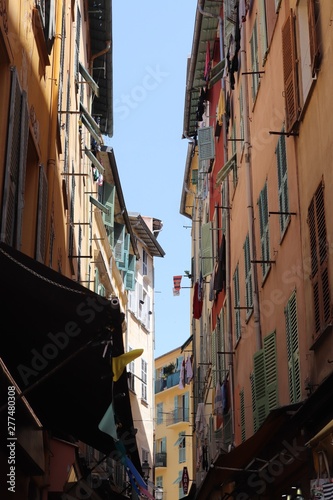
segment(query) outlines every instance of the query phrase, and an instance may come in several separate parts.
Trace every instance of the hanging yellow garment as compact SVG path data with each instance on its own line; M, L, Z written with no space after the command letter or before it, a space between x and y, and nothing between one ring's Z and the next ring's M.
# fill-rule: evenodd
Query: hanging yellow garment
M223 123L223 115L225 112L225 102L224 93L222 89L221 89L218 103L217 116L218 123L221 127Z
M113 357L112 360L113 382L114 380L115 382L119 379L122 374L125 367L125 366L138 357L143 353L143 349L135 349L116 357Z

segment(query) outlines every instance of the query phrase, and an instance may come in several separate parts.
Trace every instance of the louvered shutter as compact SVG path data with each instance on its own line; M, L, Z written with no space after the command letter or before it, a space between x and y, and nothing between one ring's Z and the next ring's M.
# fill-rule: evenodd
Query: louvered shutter
M240 300L239 279L239 268L238 263L233 277L234 289L234 308L235 326L234 324L236 339L235 339L237 343L241 336L241 326L240 309L238 309L240 306Z
M48 187L47 180L44 169L42 163L39 167L39 180L38 201L37 224L36 251L36 259L40 262L44 262L45 257L46 243L46 226L47 204L47 197Z
M326 222L323 185L321 183L316 191L315 195L309 206L308 215L308 220L310 235L311 267L311 275L314 301L315 331L317 335L322 332L331 321L331 296L329 284L328 267L328 254L327 239Z
M240 418L241 436L241 440L243 443L246 439L245 417L245 406L244 389L242 389L240 393Z
M276 333L272 332L271 334L267 335L264 339L263 343L264 347L265 369L265 382L267 394L267 413L273 409L278 405L278 389L277 366L276 339Z
M199 160L207 160L215 158L215 153L214 134L213 127L204 127L198 129L198 142L199 156Z
M282 28L282 47L283 63L284 85L286 112L286 131L291 132L297 123L298 117L298 98L297 75L296 41L293 11L291 10L290 14Z
M309 30L309 41L310 49L311 65L312 75L314 78L319 67L320 60L320 56L318 40L316 30L315 2L315 0L308 0L308 8Z
M268 211L267 188L267 182L264 187L260 194L258 205L259 205L259 214L260 230L261 246L261 250L262 260L267 261L270 259L269 238L269 220ZM262 267L263 277L265 277L271 265L268 262L263 262L261 266Z
M136 259L135 255L129 254L128 261L128 269L127 269L124 282L125 282L125 288L128 290L133 291L135 288L135 273Z
M252 312L253 298L252 275L252 273L250 251L249 235L247 235L244 246L244 250L245 272L245 277L246 295L245 300L246 298L247 314L248 318Z
M124 241L123 246L124 244L123 251L123 259L118 262L117 264L119 269L126 271L128 267L129 257L130 237L131 236L127 233L125 234L124 235Z
M21 91L18 80L16 68L12 69L11 91L8 127L6 160L3 199L2 216L1 233L1 240L12 246L14 245L17 200L18 192L17 194L19 177L20 152L21 108Z
M292 404L301 400L300 364L299 353L298 325L296 295L294 292L292 296L289 300L285 309L286 331L288 366L289 391L290 401Z
M125 234L125 228L124 224L114 223L114 248L113 250L115 259L119 264L119 262L123 262L124 258L124 254Z
M263 349L254 353L254 392L253 390L255 401L255 414L254 418L255 424L257 430L263 422L266 416L267 412L266 384L265 381L265 366L264 351Z
M212 222L207 223L202 225L201 241L202 251L202 273L204 277L212 273L213 269L213 259L212 236Z
M218 379L218 375L217 371L218 369L217 360L216 337L217 337L216 333L216 329L214 329L211 336L211 342L212 362L212 382L214 387L216 387L216 384Z
M24 205L25 180L26 176L26 166L28 145L29 127L29 112L27 102L27 97L26 92L22 92L21 109L20 138L20 148L18 176L17 220L16 225L16 232L15 247L20 250L21 246L21 241L22 225Z

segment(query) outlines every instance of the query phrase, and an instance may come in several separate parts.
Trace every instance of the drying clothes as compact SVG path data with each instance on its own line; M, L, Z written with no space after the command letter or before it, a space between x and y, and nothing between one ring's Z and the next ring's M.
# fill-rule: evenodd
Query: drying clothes
M202 312L203 303L202 299L202 295L199 291L200 288L198 280L194 285L193 302L193 315L194 319L200 319Z
M188 356L186 362L185 369L186 367L186 379L188 384L190 383L193 378L193 374L192 361L190 356Z
M183 360L181 365L180 374L179 387L180 389L184 389L185 387L185 361Z
M218 293L225 289L226 281L226 243L224 234L223 234L221 243L219 249L218 262L218 266L217 271L214 277L214 290Z

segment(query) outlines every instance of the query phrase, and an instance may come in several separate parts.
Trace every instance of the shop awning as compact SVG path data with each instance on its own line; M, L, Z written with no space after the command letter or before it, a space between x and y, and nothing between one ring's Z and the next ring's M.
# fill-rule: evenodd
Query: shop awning
M333 419L325 426L315 435L309 440L307 444L312 447L317 445L318 444L323 440L328 437L328 436L333 434Z
M220 454L208 472L203 482L198 487L196 497L198 499L204 499L209 498L210 492L217 490L224 484L234 481L241 483L247 480L250 474L256 474L272 460L274 456L282 451L285 445L288 447L288 443L294 443L289 433L293 428L288 424L294 412L298 410L300 403L277 408L270 413L258 431L251 437L228 453Z
M112 356L118 356L124 352L122 333L123 314L115 304L22 253L0 242L0 252L2 311L6 316L2 331L3 342L0 347L0 356L43 426L59 437L65 436L82 441L106 454L115 449L113 438L99 430L98 425L113 399L117 420L122 424L122 433L134 464L140 469L140 463L136 448L136 442L129 397L126 369L117 382L112 383L111 366L111 346L107 343L112 339ZM4 411L6 400L3 395L0 401L0 409Z

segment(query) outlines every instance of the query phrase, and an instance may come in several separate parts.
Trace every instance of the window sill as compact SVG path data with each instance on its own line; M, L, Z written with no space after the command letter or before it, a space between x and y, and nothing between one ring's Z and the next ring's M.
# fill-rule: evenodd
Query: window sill
M148 402L145 400L141 398L141 404L147 408L149 407Z
M313 351L314 351L318 348L320 344L324 339L324 338L328 336L328 334L332 332L333 328L333 324L331 323L330 323L326 325L322 330L313 340L313 342L309 349Z

